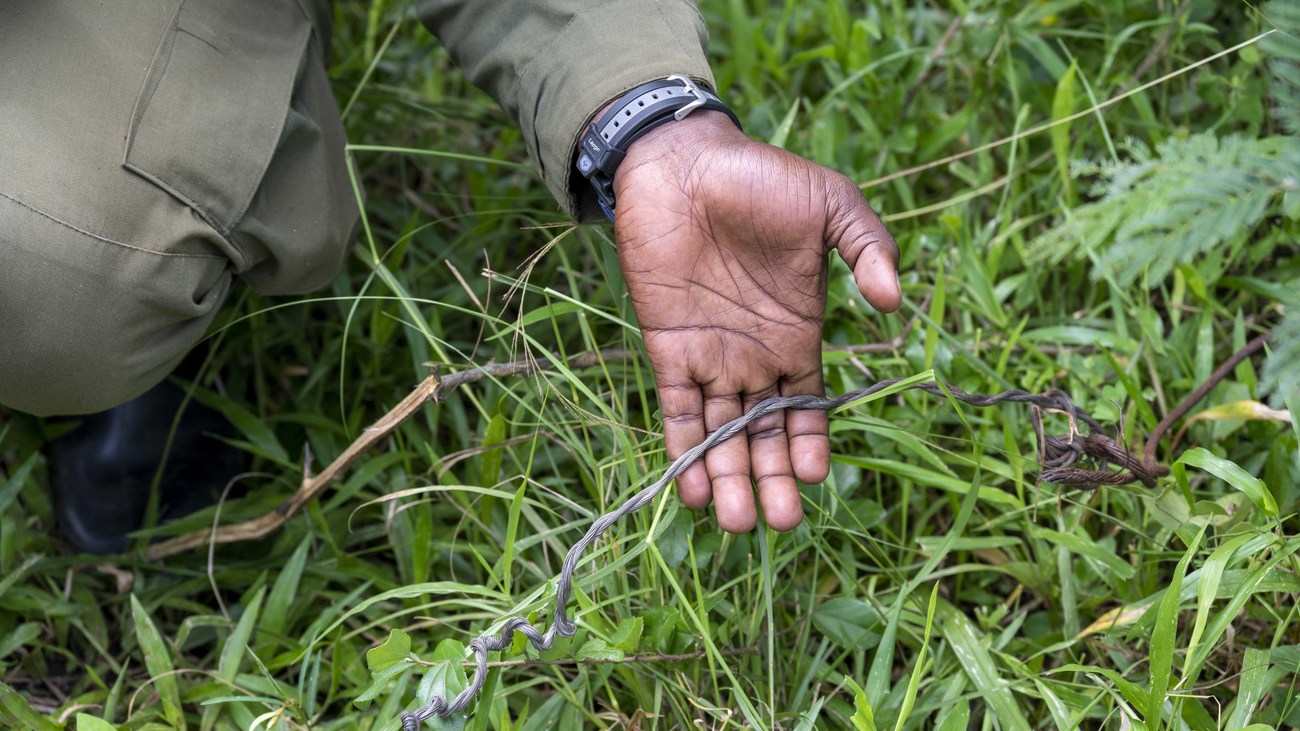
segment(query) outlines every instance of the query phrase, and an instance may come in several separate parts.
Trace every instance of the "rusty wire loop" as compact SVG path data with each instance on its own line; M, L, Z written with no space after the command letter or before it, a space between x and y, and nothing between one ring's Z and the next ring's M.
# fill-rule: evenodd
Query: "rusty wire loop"
M488 632L470 641L469 649L475 654L476 667L470 684L452 700L435 695L427 706L401 714L403 731L417 731L422 722L434 716L449 716L467 709L486 681L488 654L511 647L515 631L521 632L538 651L549 649L557 637L573 636L578 626L567 614L567 604L571 595L573 575L585 551L614 523L652 502L667 485L714 446L742 432L753 421L775 411L785 409L830 411L893 386L904 379L894 378L834 397L801 396L775 397L762 401L742 417L732 420L674 461L659 479L611 511L596 519L579 541L567 552L556 582L555 607L550 627L544 632L523 617L507 618L495 632ZM1077 407L1065 392L1054 388L1039 395L1016 389L990 395L971 394L949 386L946 391L933 381L905 386L945 398L949 392L956 399L981 408L1007 402L1029 404L1037 446L1041 481L1077 487L1091 487L1139 482L1153 487L1157 477L1167 474L1167 468L1135 458L1124 445L1104 434L1101 424ZM1042 411L1064 413L1070 422L1070 433L1063 435L1044 435ZM1091 432L1082 435L1077 428L1080 421L1088 426ZM1107 469L1112 464L1120 466L1120 472Z

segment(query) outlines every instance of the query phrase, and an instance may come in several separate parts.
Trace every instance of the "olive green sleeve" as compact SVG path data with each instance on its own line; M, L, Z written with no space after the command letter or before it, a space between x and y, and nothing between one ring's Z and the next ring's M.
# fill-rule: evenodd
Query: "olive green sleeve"
M610 101L639 84L679 72L714 85L705 56L707 32L697 9L690 0L415 0L419 20L439 38L472 83L488 92L521 127L530 152L553 195L567 213L585 221L600 215L585 179L572 171L577 139L590 118Z

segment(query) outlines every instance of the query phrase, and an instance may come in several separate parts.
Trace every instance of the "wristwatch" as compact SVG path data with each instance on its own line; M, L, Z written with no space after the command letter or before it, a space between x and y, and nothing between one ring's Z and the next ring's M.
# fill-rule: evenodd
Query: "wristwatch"
M670 121L680 121L698 108L723 112L740 128L739 119L715 94L684 75L674 74L663 79L652 81L632 89L613 103L605 114L589 125L579 141L580 150L576 162L577 169L593 186L602 210L610 220L614 221L615 199L613 185L615 172L632 143L649 131Z

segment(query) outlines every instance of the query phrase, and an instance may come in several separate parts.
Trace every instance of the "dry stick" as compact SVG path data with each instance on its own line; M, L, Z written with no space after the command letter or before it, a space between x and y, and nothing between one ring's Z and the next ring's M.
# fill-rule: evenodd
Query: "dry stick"
M1156 465L1155 453L1160 440L1167 431L1193 407L1201 400L1239 364L1248 357L1260 350L1273 333L1272 329L1256 337L1218 366L1205 381L1162 419L1148 437L1145 444L1143 463L1149 466Z
M493 363L477 368L462 370L440 379L436 372L430 375L395 407L369 427L318 475L312 476L308 465L304 464L304 479L295 493L270 512L257 518L219 528L194 531L150 546L144 554L147 559L156 560L190 550L208 543L229 543L260 539L284 525L293 515L342 474L364 453L388 436L391 432L428 402L442 399L447 393L464 384L477 382L489 377L528 375L542 367L535 361L516 361L503 363ZM589 368L604 362L628 360L635 355L635 351L619 349L580 354L566 362L567 367L576 370Z

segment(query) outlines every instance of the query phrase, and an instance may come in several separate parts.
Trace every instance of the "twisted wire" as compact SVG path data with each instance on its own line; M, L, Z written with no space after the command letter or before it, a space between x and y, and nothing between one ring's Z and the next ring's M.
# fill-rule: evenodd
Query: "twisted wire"
M469 685L450 701L437 695L423 708L401 714L403 731L417 731L424 720L437 716L446 717L467 709L486 681L488 654L511 647L514 632L520 631L539 652L549 649L557 638L575 635L577 624L567 615L567 604L571 596L573 576L585 552L610 526L653 501L671 482L715 446L742 432L750 423L770 413L785 409L830 411L898 384L905 379L893 378L833 397L806 395L767 398L745 414L729 422L677 458L657 481L633 495L623 504L596 519L581 538L568 550L557 578L554 611L549 629L543 632L523 617L508 618L498 632L481 635L468 644L477 664ZM949 386L946 391L933 381L905 386L944 398L949 392L954 398L980 408L1007 402L1031 404L1042 481L1084 487L1140 481L1154 486L1154 478L1168 472L1164 467L1146 465L1130 455L1127 449L1100 433L1103 426L1076 406L1065 392L1054 388L1038 395L1014 388L997 394L971 394ZM1064 436L1042 434L1041 410L1063 412L1070 418L1071 434ZM1103 469L1087 470L1074 467L1085 455L1103 462ZM1085 422L1094 432L1082 436L1074 427L1077 421ZM1126 468L1121 473L1104 469L1112 461Z

